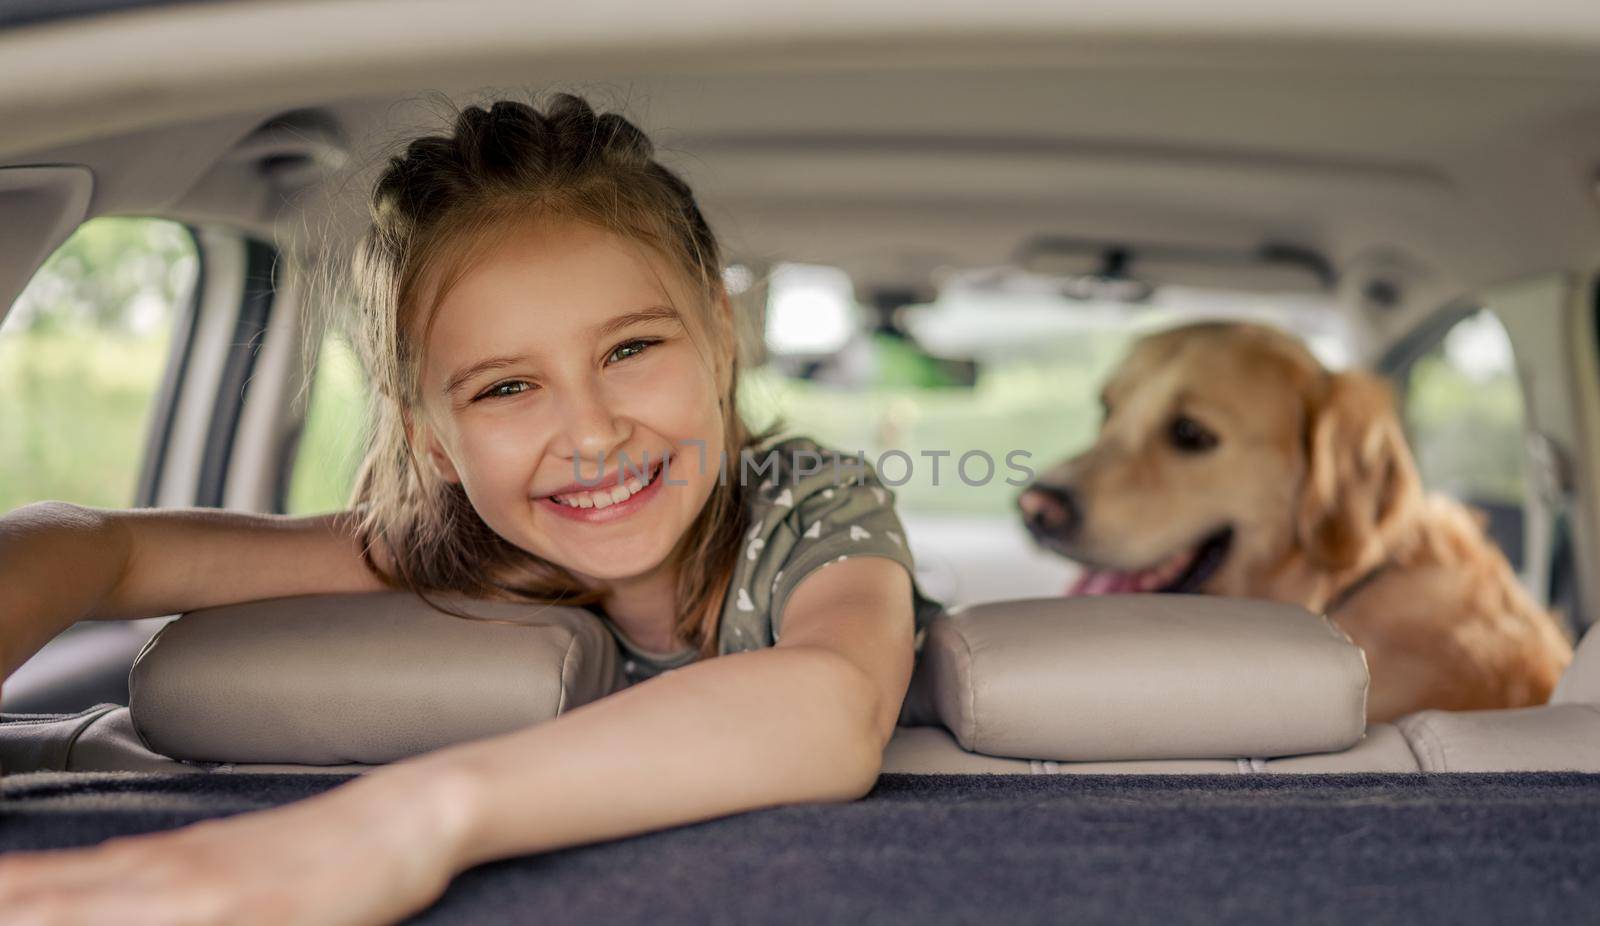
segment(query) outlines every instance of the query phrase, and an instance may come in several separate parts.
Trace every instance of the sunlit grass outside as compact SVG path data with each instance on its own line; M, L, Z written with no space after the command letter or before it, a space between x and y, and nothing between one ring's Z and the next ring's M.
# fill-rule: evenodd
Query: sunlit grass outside
M364 449L369 395L359 360L341 336L331 335L323 341L311 387L305 423L293 464L286 499L286 511L294 515L346 509Z
M55 499L95 506L125 507L133 501L149 427L151 397L160 384L167 351L166 336L135 337L101 330L72 329L23 333L0 338L0 510L9 510L36 500Z
M1475 381L1435 353L1420 358L1413 369L1407 405L1409 436L1424 482L1429 488L1462 498L1518 504L1525 498L1525 441L1523 399L1515 378L1508 374Z
M78 229L42 266L0 324L0 513L37 500L54 499L95 506L124 507L133 503L150 430L153 402L163 378L178 306L188 298L197 273L197 256L192 238L182 226L165 220L115 217L94 219Z

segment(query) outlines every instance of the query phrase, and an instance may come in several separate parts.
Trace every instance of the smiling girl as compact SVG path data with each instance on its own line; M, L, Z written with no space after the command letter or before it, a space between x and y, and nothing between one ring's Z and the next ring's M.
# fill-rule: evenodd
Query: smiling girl
M909 682L916 631L939 607L918 591L891 495L868 468L847 466L807 439L753 435L738 415L735 317L721 282L720 248L684 182L654 160L651 142L627 120L560 95L543 111L512 101L462 112L451 135L419 138L381 174L354 269L364 359L377 391L374 438L349 512L309 519L204 511L99 511L46 502L0 517L0 670L8 673L57 632L78 619L139 618L262 598L396 588L588 607L604 619L627 654L631 686L545 724L400 762L300 804L77 851L0 857L0 910L53 922L383 923L428 905L457 872L492 859L602 840L779 804L857 799L872 787ZM741 456L772 464L754 481Z

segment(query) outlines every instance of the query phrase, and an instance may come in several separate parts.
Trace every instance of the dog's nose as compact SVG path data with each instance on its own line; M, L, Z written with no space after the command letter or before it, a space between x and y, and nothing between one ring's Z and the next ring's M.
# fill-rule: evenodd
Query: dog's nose
M1021 494L1017 503L1027 528L1036 537L1052 537L1058 539L1067 539L1076 530L1081 521L1081 509L1074 494L1069 488L1041 483L1036 483Z

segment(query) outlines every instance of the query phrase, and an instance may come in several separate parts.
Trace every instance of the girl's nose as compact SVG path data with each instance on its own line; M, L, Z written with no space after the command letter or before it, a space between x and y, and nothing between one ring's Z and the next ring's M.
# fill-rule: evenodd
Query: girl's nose
M631 435L631 428L626 418L618 412L598 384L588 383L567 389L560 404L562 416L557 451L561 455L587 461L598 461L615 455Z

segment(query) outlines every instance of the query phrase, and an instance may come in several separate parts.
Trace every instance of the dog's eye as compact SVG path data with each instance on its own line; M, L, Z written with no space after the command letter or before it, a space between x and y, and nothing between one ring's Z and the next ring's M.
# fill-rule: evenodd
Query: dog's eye
M1169 429L1169 437L1173 446L1180 451L1187 453L1200 453L1211 450L1218 444L1218 436L1193 419L1185 416L1179 416L1173 419Z

